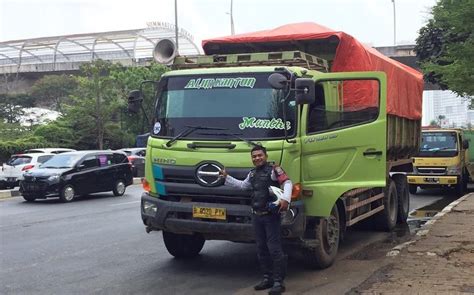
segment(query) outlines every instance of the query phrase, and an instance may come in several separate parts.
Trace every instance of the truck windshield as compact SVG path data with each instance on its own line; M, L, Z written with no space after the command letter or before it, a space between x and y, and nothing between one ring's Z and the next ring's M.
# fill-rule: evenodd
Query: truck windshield
M457 137L455 132L422 132L422 140L419 153L419 157L449 157L456 156L458 151Z
M207 139L228 140L237 138L233 134L248 139L284 138L284 128L287 128L288 137L294 136L296 128L295 124L296 106L293 94L286 102L286 124L284 121L282 100L286 94L282 91L272 89L267 80L270 73L237 73L235 74L221 74L169 77L164 80L155 115L155 123L152 132L155 137L171 138L182 132L190 126L217 126L227 131L228 137L217 134L213 134L213 130L197 130L185 136L186 139ZM223 133L217 129L216 133Z

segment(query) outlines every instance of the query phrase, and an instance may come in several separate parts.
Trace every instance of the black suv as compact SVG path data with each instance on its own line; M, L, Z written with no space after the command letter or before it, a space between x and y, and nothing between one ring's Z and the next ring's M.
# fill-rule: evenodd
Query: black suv
M131 165L128 160L126 154L122 152L112 151L77 151L75 152L69 152L56 155L44 163L38 168L24 173L24 180L20 182L20 191L26 201L33 201L38 198L46 198L52 196L59 196L60 200L64 202L69 202L73 200L75 196L98 192L113 191L115 196L120 196L124 194L126 186L131 185L133 181Z

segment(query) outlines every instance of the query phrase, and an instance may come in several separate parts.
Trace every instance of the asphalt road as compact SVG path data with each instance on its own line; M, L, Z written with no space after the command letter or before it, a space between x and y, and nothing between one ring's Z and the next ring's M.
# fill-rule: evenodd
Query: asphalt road
M221 294L248 294L253 292L252 286L259 278L259 274L254 245L219 241L207 241L201 254L196 260L184 261L175 259L165 250L160 231L146 234L141 220L139 207L141 187L137 185L128 187L124 197L115 197L110 193L96 194L78 199L70 203L62 203L56 199L40 200L29 204L19 197L0 201L0 294ZM305 258L290 254L289 272L287 282L288 294L322 292L328 294L342 293L359 284L378 268L377 259L385 255L387 250L410 237L406 226L392 233L383 233L361 228L349 231L334 266L325 270L311 270L302 266L301 260ZM423 193L411 198L412 209L424 206L442 198L442 192L434 195Z

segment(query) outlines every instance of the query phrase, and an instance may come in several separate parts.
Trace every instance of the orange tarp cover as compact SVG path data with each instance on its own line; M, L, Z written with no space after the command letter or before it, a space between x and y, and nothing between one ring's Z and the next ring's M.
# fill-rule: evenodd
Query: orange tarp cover
M264 43L291 41L318 40L336 36L339 40L332 66L330 72L370 71L382 71L387 74L387 113L415 120L421 119L422 113L422 95L424 83L422 74L414 69L385 56L373 48L364 45L351 36L343 32L339 32L314 23L307 22L285 25L274 29L204 40L202 46L207 55L211 46L218 44L233 44ZM353 106L370 104L369 97L361 96L352 100L349 104ZM227 52L218 52L222 55Z

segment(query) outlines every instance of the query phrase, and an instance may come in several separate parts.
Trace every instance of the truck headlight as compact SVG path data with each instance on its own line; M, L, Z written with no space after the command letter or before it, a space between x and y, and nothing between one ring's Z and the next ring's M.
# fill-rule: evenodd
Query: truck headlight
M447 167L447 174L450 175L460 175L462 171L462 170L461 166L457 165L453 166L451 166Z
M48 181L53 182L58 182L60 178L60 176L58 175L53 175L49 177L48 180Z
M147 201L144 201L143 204L143 210L145 214L153 215L157 212L157 208L155 204Z

